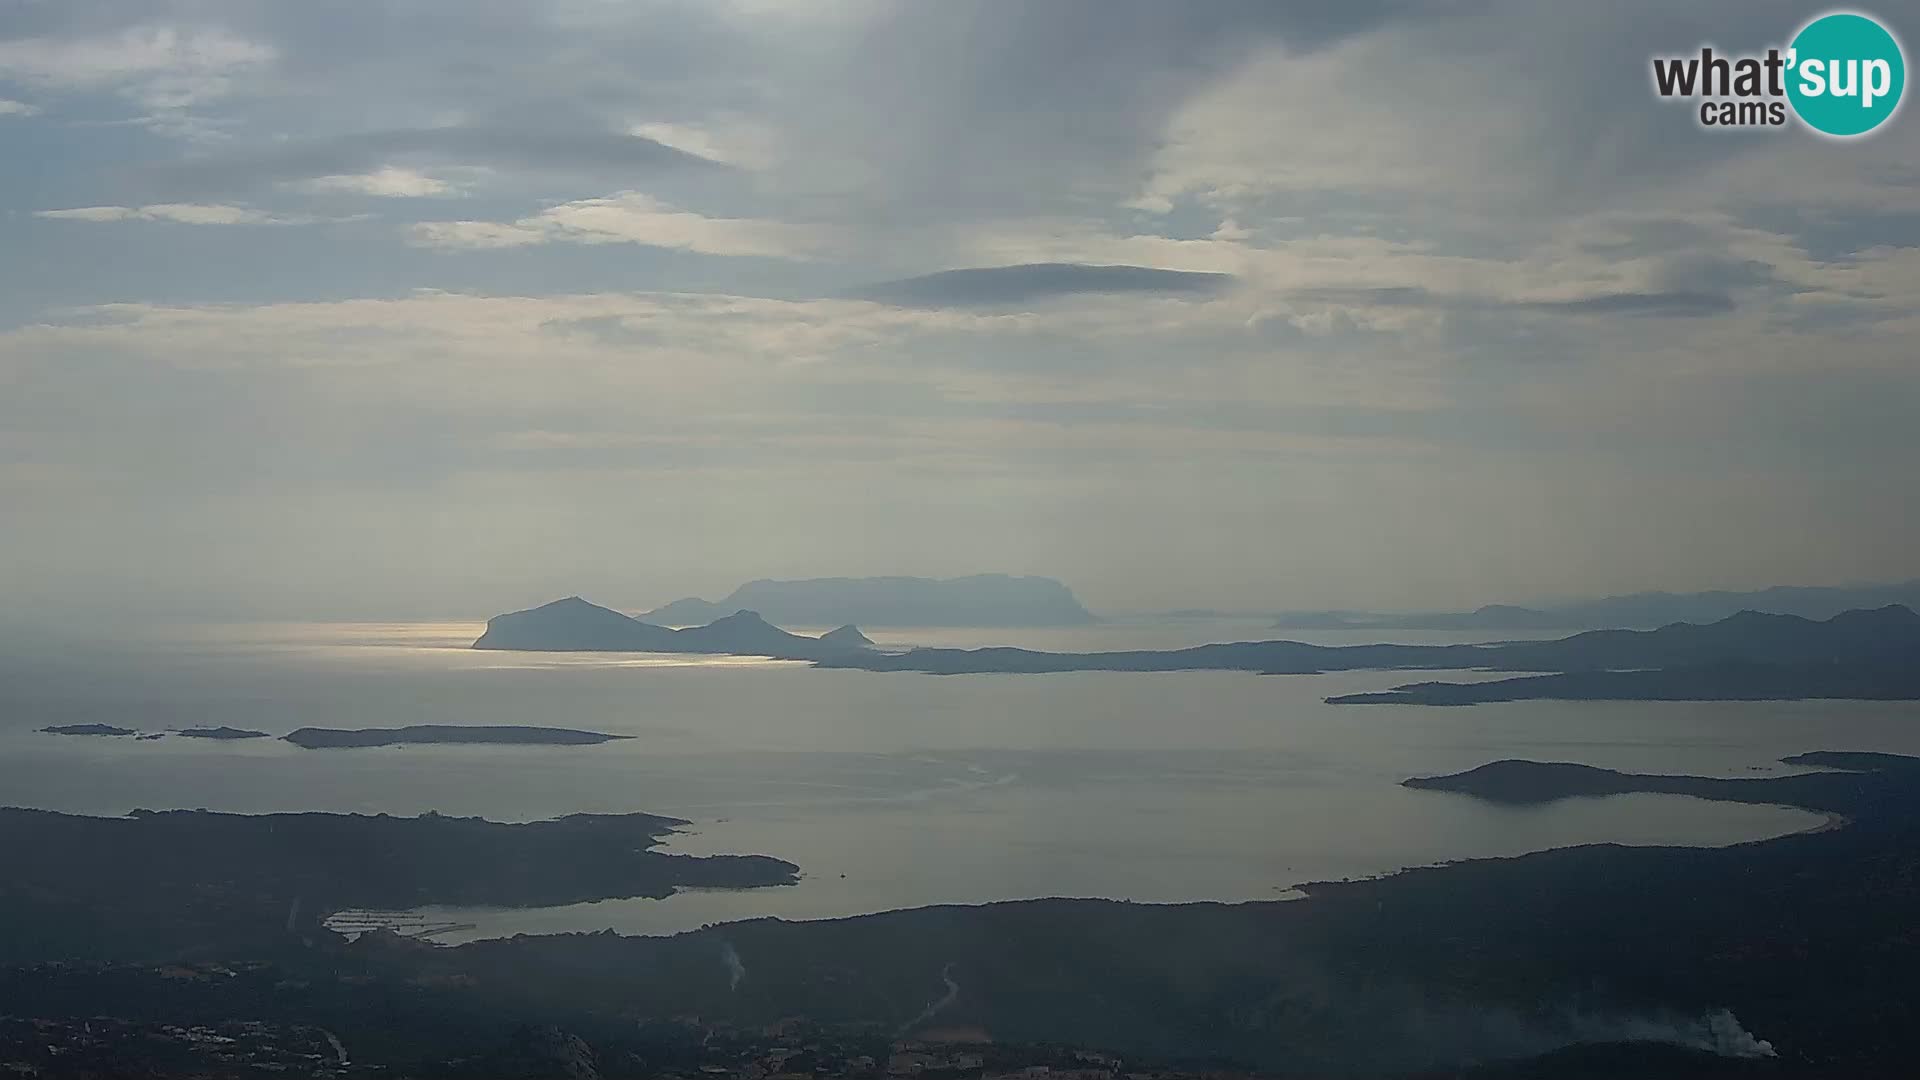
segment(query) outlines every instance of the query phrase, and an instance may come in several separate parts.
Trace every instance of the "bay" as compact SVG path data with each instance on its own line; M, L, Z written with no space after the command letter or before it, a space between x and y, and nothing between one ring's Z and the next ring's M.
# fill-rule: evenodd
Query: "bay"
M911 906L1053 896L1096 896L1152 902L1273 900L1302 882L1372 875L1416 865L1594 842L1706 845L1744 842L1819 825L1819 817L1796 810L1643 794L1512 809L1398 786L1406 776L1451 772L1511 756L1632 770L1746 777L1787 772L1779 757L1818 748L1920 753L1920 704L1874 702L1613 703L1523 702L1463 708L1326 706L1322 698L1417 679L1407 671L1284 676L1205 672L942 676L815 670L800 664L737 658L472 652L477 622L197 626L160 628L122 640L7 650L0 671L0 803L115 815L138 807L458 814L522 821L575 812L656 812L691 820L669 851L773 854L803 867L799 885L530 910L427 910L429 921L474 925L439 939L578 930L666 933L744 917L824 918ZM362 727L414 724L535 724L599 730L635 738L589 747L414 746L344 751L304 750L282 742L48 736L39 727L92 721L151 731L223 724L281 734L301 726ZM1043 648L1134 648L1277 636L1350 644L1353 632L1276 634L1251 621L1138 619L1072 629L872 632L883 646L1017 644ZM1397 634L1399 640L1471 640L1471 635Z

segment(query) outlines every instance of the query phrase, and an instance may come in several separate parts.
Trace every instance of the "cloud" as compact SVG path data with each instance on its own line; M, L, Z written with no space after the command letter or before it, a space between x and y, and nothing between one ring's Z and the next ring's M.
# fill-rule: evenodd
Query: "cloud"
M800 55L812 64L793 74L815 91L765 103L791 154L821 161L807 181L824 184L850 176L861 181L857 198L863 207L962 221L1056 204L1058 194L1118 195L1138 177L1142 160L1161 140L1167 119L1191 94L1220 80L1262 47L1284 48L1298 58L1399 20L1422 18L1422 6L1390 0L1163 4L1140 0L1077 0L1003 7L962 0L940 4L876 5L871 17L822 47Z
M150 512L183 546L163 557L114 548L106 573L164 566L163 580L228 581L233 558L258 559L262 582L295 560L258 530L287 506L330 536L392 528L478 534L503 503L554 511L572 535L602 535L629 520L599 516L609 489L649 490L691 525L676 533L677 572L757 557L725 522L797 521L808 543L794 560L846 558L845 515L913 540L915 560L1030 559L1036 520L1049 522L1047 557L1083 557L1117 530L1153 538L1147 548L1076 564L1094 585L1124 595L1142 565L1220 563L1220 575L1149 577L1166 598L1242 588L1272 551L1238 538L1289 526L1289 574L1335 576L1317 603L1417 588L1510 595L1567 581L1563 552L1600 534L1607 559L1580 580L1615 584L1664 574L1785 574L1853 508L1893 532L1882 548L1849 558L1847 572L1871 576L1907 557L1913 515L1864 490L1875 475L1837 435L1859 428L1859 412L1834 390L1809 410L1800 383L1730 407L1719 373L1680 370L1684 352L1735 357L1740 372L1796 356L1824 387L1851 380L1857 341L1808 353L1809 339L1750 329L1751 339L1711 337L1722 321L1600 320L1577 328L1586 352L1523 381L1504 379L1484 340L1404 348L1392 341L1343 341L1327 356L1254 338L1217 320L1249 297L1242 288L1208 300L1126 293L1033 313L681 293L538 295L436 293L276 304L102 305L60 314L0 336L17 390L0 398L0 430L15 431L35 468L75 473L26 504L63 523L96 506L100 527L76 535L119 537ZM1914 396L1903 338L1892 340L1888 373L1861 401L1880 410L1878 461L1912 444L1898 420ZM1836 476L1862 476L1861 494L1827 492L1819 515L1796 496L1807 461L1756 470L1747 459L1768 449L1791 456L1828 445ZM485 554L459 540L463 582L421 601L457 601L474 579L524 574L525 546ZM382 568L331 601L366 603L433 564L378 562L371 542L348 549ZM1409 528L1436 530L1408 579L1378 577L1396 553L1387 539ZM48 529L26 557L62 562L75 535ZM211 519L235 529L213 555L187 544ZM589 572L611 546L574 550L570 573ZM1204 521L1226 513L1229 525L1166 532L1165 520ZM1781 442L1776 418L1801 424ZM1714 455L1745 461L1729 474Z
M497 168L523 174L577 174L633 176L634 172L708 174L727 171L726 165L640 135L595 128L474 122L430 127L381 130L298 140L239 151L198 155L189 159L151 164L144 175L167 190L190 192L243 190L274 183L305 183L315 178L364 177L394 168L413 169L407 162Z
M279 55L273 46L241 37L216 27L139 26L102 36L70 38L31 37L0 41L0 76L56 91L113 88L145 107L157 111L180 110L226 96L236 75L262 69Z
M193 225L299 225L316 223L322 219L302 215L282 216L246 207L221 204L154 204L138 207L116 206L98 206L36 211L35 216L48 219L91 222L146 221L161 221Z
M1781 574L1867 576L1910 559L1920 519L1870 482L1915 460L1913 340L1920 336L1919 124L1842 147L1792 131L1708 134L1646 90L1645 56L1695 47L1763 48L1806 15L1783 0L1600 4L1066 0L1040 5L607 4L416 0L404 5L275 4L244 0L0 1L0 91L62 121L7 125L47 151L0 187L0 505L29 464L50 559L66 558L93 536L152 534L138 509L89 529L86 488L61 470L95 470L103 507L137 494L191 542L292 509L323 533L487 543L503 504L541 506L577 538L576 512L677 502L607 499L609 469L644 491L667 485L717 516L685 526L675 574L764 556L763 529L717 527L774 506L805 535L781 550L857 560L882 531L913 558L1030 559L1048 529L1094 589L1243 592L1249 579L1422 607L1560 589ZM317 223L349 201L381 210L379 228L194 230L166 225ZM302 569L264 535L204 561L209 580L250 549L288 581ZM477 580L525 574L524 550L563 550L565 537L467 564ZM979 488L886 480L896 461L979 477ZM48 582L96 581L103 560L147 580L138 544ZM1149 538L1097 570L1084 560L1117 530ZM436 564L422 561L366 584L374 595ZM1437 535L1411 556L1389 541L1409 528ZM433 484L388 505L380 493L412 477ZM219 135L189 145L128 126ZM1290 532L1281 564L1259 537ZM685 477L722 462L727 484Z
M189 358L191 363L234 362L252 367L325 365L353 367L402 364L433 358L477 356L540 380L549 377L556 356L587 360L622 379L686 382L691 375L739 363L764 370L768 364L875 346L892 347L918 334L999 332L1016 337L1032 325L1027 317L965 312L904 310L852 300L776 300L745 296L659 292L517 296L424 291L401 298L241 305L103 304L64 313L58 320L0 333L0 341L144 349ZM441 386L438 377L459 369L454 363L419 388L433 395L480 392L479 385ZM630 366L634 344L648 344L658 367ZM555 394L564 400L573 390L556 385ZM515 385L511 397L521 399L526 388Z
M808 259L832 246L832 232L817 226L756 219L710 217L673 207L641 192L626 191L609 197L567 202L511 223L461 221L417 223L407 231L411 244L450 250L519 247L546 243L603 244L627 243L715 255Z
M1287 40L1260 40L1245 61L1175 102L1147 150L1146 178L1130 201L1135 207L1163 214L1195 203L1241 215L1363 207L1402 222L1416 206L1422 222L1526 229L1610 208L1745 207L1756 203L1910 202L1916 127L1890 129L1839 161L1830 148L1791 129L1736 132L1714 139L1683 109L1658 100L1629 74L1653 55L1696 48L1702 40L1742 51L1776 45L1806 18L1807 8L1781 0L1708 0L1682 5L1638 1L1562 8L1518 0L1490 0L1484 3L1429 5L1430 17L1385 18L1364 30L1304 53Z
M551 238L540 229L505 223L478 221L442 221L416 223L408 228L408 241L416 246L450 250L485 250L522 247L546 243Z
M1731 312L1736 306L1732 296L1722 292L1687 290L1603 293L1563 298L1532 298L1440 293L1418 286L1351 287L1301 289L1291 295L1298 299L1357 307L1395 307L1468 311L1508 310L1570 315L1594 315L1617 314L1652 316L1701 317Z
M872 285L858 293L863 298L904 307L987 306L1024 303L1081 294L1148 293L1175 295L1211 295L1227 287L1235 279L1230 274L1181 271L1126 265L1091 265L1067 263L1036 263L1006 266L956 269Z
M1692 317L1708 316L1732 311L1736 305L1731 297L1723 293L1692 291L1669 291L1665 292L1617 293L1562 300L1519 301L1516 306L1545 312L1569 314L1617 314Z
M350 193L381 197L423 197L449 194L455 190L450 183L409 168L386 166L372 172L357 174L338 174L317 177L297 184L300 189L318 193Z
M650 121L634 125L629 133L711 161L742 168L764 170L773 166L775 135L754 122L737 118L723 118L713 122L693 124Z
M9 116L29 117L37 114L39 110L34 106L14 100L0 98L0 117Z

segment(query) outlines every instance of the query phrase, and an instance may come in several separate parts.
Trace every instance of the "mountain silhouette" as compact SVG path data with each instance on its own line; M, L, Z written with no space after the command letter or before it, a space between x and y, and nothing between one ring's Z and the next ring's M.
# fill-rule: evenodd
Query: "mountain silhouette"
M1056 653L1005 647L976 649L921 648L899 653L870 652L822 658L822 666L951 674L1001 672L1236 670L1289 675L1365 669L1486 669L1517 672L1572 672L1678 668L1720 664L1787 665L1842 664L1877 668L1904 664L1920 666L1920 615L1901 605L1845 613L1824 621L1746 611L1711 624L1674 624L1655 630L1590 631L1551 641L1472 645L1426 645L1380 644L1329 646L1282 640L1213 644L1184 649L1086 653Z
M819 639L793 634L772 625L754 611L740 610L699 626L676 629L651 624L573 596L537 607L494 617L472 648L533 651L615 651L744 655L813 660L862 650L871 644L855 627L845 626Z

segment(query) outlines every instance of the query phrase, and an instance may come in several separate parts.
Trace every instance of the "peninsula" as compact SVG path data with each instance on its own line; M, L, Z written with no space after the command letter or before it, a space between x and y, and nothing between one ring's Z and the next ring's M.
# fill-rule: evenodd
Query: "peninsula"
M1406 788L1465 794L1490 802L1512 805L1537 805L1569 798L1635 793L1682 794L1711 800L1780 805L1851 815L1873 810L1871 803L1896 784L1905 793L1920 777L1920 759L1884 753L1815 751L1781 758L1782 763L1823 770L1786 776L1735 779L1661 774L1635 774L1573 763L1500 760L1452 775L1409 778L1401 783Z
M938 1000L940 1027L988 1033L994 1045L1028 1042L1100 1047L1128 1057L1200 1058L1283 1076L1557 1076L1569 1060L1614 1061L1579 1076L1758 1077L1900 1076L1911 1058L1905 1026L1920 964L1912 914L1920 900L1920 760L1878 753L1810 753L1785 759L1821 773L1744 779L1636 775L1555 763L1501 762L1454 776L1408 781L1438 798L1478 798L1523 805L1572 796L1647 791L1790 805L1847 819L1846 826L1711 849L1600 844L1410 870L1380 878L1304 885L1305 900L1164 905L1061 899L922 908L825 921L748 920L662 938L585 934L517 937L439 949L379 931L347 944L307 914L347 894L374 907L432 903L491 879L480 897L595 894L633 886L594 880L631 859L667 819L563 820L524 826L442 820L160 815L124 820L44 817L25 823L33 854L0 884L0 915L25 932L0 938L15 957L107 956L113 965L0 964L0 997L15 1015L99 1017L164 999L167 1016L279 1018L324 1028L385 1075L415 1075L413 1064L470 1056L489 1034L529 1022L563 1024L609 1061L660 1060L662 1036L702 1047L725 1031L790 1031L795 1023L887 1033L913 1027ZM21 848L20 810L0 816L0 840ZM1656 1041L1694 1049L1628 1068ZM565 841L547 863L539 850L581 828L605 843ZM1538 1068L1466 1064L1547 1055ZM190 920L203 934L183 941L168 920ZM657 1076L652 1064L605 1075ZM167 828L202 837L185 846ZM266 834L281 850L257 853Z
M1729 663L1659 669L1580 671L1471 683L1435 681L1405 684L1386 691L1356 693L1326 698L1329 704L1391 704L1458 705L1529 700L1650 701L1713 701L1831 699L1876 700L1920 700L1920 667L1913 664L1785 664Z
M651 814L581 815L517 824L428 813L415 818L326 813L234 814L199 811L136 811L122 818L0 808L0 847L9 862L0 890L0 925L35 928L31 934L0 935L0 964L55 958L192 956L213 946L240 951L317 933L328 913L351 908L402 909L425 905L545 906L626 897L665 897L680 886L735 888L793 883L798 867L761 854L698 857L651 850L687 821Z
M338 749L420 744L555 745L562 746L591 745L632 738L632 736L553 727L502 725L412 725L394 728L346 729L303 727L280 738L284 741L306 749ZM40 729L51 734L91 736L136 736L138 741L158 740L170 734L181 737L222 742L274 738L267 732L225 726L187 729L171 732L144 732L101 724L84 724Z

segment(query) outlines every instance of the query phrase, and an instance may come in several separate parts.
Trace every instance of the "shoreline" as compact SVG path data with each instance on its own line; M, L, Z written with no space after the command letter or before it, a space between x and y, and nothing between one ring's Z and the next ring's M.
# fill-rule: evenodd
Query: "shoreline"
M862 1024L895 1031L942 995L942 970L964 989L940 1011L943 1024L987 1031L996 1042L1092 1045L1132 1057L1205 1056L1277 1074L1407 1073L1438 1052L1449 1062L1510 1055L1517 1024L1537 1049L1595 1039L1574 1017L1602 1018L1626 1040L1649 1019L1731 1015L1788 1061L1819 1064L1813 1075L1868 1075L1872 1064L1906 1060L1903 1018L1920 948L1910 929L1920 887L1920 757L1822 752L1795 756L1790 763L1832 766L1833 772L1728 780L1595 772L1612 785L1672 794L1676 786L1699 786L1728 802L1791 806L1827 816L1818 826L1770 839L1715 848L1584 845L1400 871L1381 878L1316 885L1307 899L1159 904L1059 899L923 907L809 922L760 917L662 937L577 933L511 937L440 948L384 932L346 942L331 934L279 935L268 949L232 928L196 950L202 958L266 957L266 967L238 965L252 1011L281 1013L336 1032L351 1047L403 1036L423 1061L471 1052L471 1022L507 1025L537 1016L591 1039L632 1030L634 1018L697 1016L699 1027L760 1030L794 1017L831 1027ZM0 966L0 996L80 1003L95 1016L163 987L179 1008L222 1007L222 981L179 983L165 966L15 964ZM1450 777L1497 793L1540 763ZM1563 789L1595 777L1547 770ZM366 1004L398 1000L404 994L404 1014ZM341 978L371 989L334 993Z
M1785 835L1807 836L1837 831L1849 827L1854 823L1852 818L1842 814L1829 812L1825 815L1825 820L1820 824L1798 832Z
M1574 840L1508 853L1448 857L1399 865L1340 879L1279 881L1235 892L1142 901L1126 894L1051 892L959 899L930 898L921 901L802 914L772 910L755 913L705 913L687 918L685 925L657 928L633 928L635 918L624 928L614 919L588 917L575 926L514 929L514 915L582 908L605 915L605 906L629 902L618 898L545 908L500 908L468 909L429 905L406 912L485 926L495 917L506 916L507 925L487 933L450 942L428 937L438 947L454 948L517 937L554 937L610 931L622 937L662 939L699 931L769 919L792 924L811 924L951 908L974 909L1003 904L1062 902L1113 903L1160 909L1208 905L1239 906L1291 902L1313 898L1320 887L1383 881L1409 873L1492 860L1520 859L1547 853L1605 846L1703 852L1774 841L1782 838L1828 831L1848 824L1850 819L1785 803L1745 803L1753 806L1814 815L1818 820L1803 826L1710 843L1675 841ZM666 904L681 896L708 893L730 896L757 894L761 887L731 888L679 886L671 896L648 899L647 905ZM804 888L810 875L803 871L790 888ZM1684 795L1701 801L1740 804L1735 801ZM1673 795L1667 792L1626 792L1630 794ZM680 834L697 834L697 829L682 829Z

